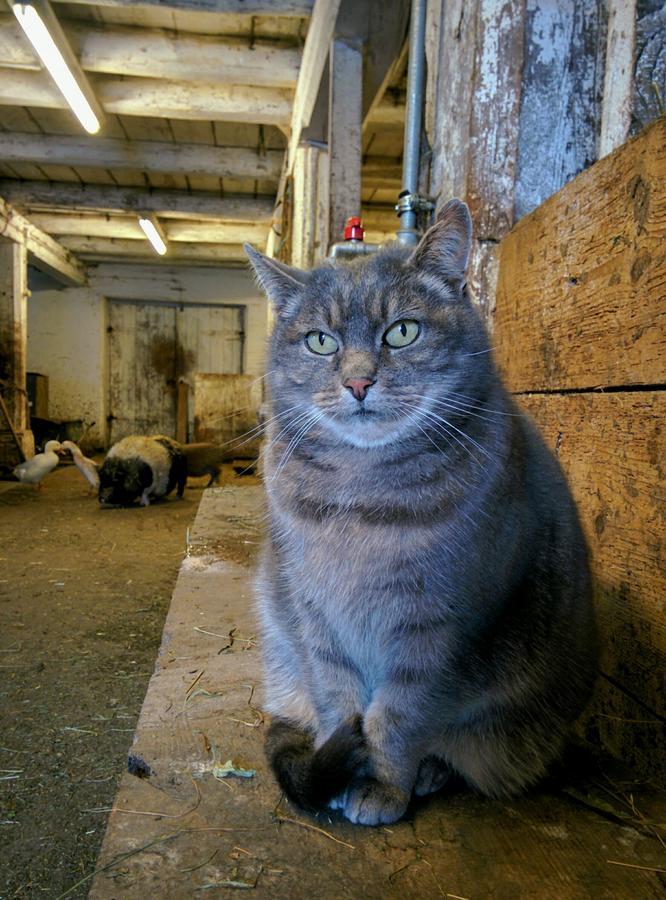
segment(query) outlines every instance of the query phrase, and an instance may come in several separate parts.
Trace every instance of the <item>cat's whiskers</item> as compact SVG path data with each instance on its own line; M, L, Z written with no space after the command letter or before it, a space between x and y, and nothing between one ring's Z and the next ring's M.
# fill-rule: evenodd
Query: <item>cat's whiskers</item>
M300 428L300 423L310 415L310 410L306 408L304 411L291 418L278 433L277 435L270 440L264 449L264 454L267 454L283 436L288 433L293 426L298 425ZM288 412L296 408L300 408L303 404L297 404L296 406L291 408L284 413ZM273 418L279 418L277 416Z
M496 424L499 420L490 418L472 410L479 409L483 407L470 407L460 404L456 401L423 395L423 399L427 400L434 405L442 408L462 417L471 417L480 419L491 424Z
M243 412L250 410L257 411L257 404L250 404L246 406L237 408L228 413L215 417L206 421L213 425L236 416ZM280 399L278 396L276 399Z
M476 356L490 353L494 351L495 347L490 347L480 351L469 353L462 354L463 358Z
M277 478L283 470L298 445L313 426L324 417L325 413L321 411L311 413L289 444L282 457L271 478L272 481Z
M285 415L301 406L301 404L295 404L295 405L271 417L267 420L255 426L248 431L220 445L223 447L235 444L229 447L230 450L236 449L241 446L259 437L268 427L274 421L279 420L280 416Z
M501 416L514 417L519 417L520 413L512 413L500 410L493 409L486 407L478 397L471 397L455 391L449 391L447 395L447 399L451 400L453 399L461 405L470 405L469 401L471 401L471 408L476 409L482 409L487 413Z
M466 439L485 456L490 460L491 457L487 450L468 434L454 425L445 418L430 410L423 409L422 414L433 423L441 423L441 426L445 428L450 435L450 428ZM461 442L457 441L467 450L471 453L471 449ZM452 433L451 437L458 440Z

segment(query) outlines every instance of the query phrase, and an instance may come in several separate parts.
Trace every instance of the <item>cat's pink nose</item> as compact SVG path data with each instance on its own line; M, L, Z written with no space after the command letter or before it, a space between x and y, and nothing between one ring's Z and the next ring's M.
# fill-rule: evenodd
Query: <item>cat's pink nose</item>
M364 400L368 390L375 382L374 380L366 378L349 378L344 382L344 386L350 390L358 401Z

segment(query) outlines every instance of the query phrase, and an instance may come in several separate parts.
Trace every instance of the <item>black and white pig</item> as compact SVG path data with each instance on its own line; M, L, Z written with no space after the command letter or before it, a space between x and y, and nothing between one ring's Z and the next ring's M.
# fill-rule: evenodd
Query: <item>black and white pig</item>
M179 443L166 436L155 435L151 436L129 436L119 441L111 447L100 470L99 502L104 507L123 506L130 505L139 497L141 506L148 506L152 500L166 496L177 486L177 496L182 497L187 478L187 463Z

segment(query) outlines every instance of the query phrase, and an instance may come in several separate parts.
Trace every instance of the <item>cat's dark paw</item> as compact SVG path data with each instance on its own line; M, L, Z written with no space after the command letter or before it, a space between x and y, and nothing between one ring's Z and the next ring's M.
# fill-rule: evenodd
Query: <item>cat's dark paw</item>
M414 791L417 796L424 796L428 794L433 793L443 787L450 777L451 771L444 760L435 756L428 756L421 761L414 786Z
M352 823L366 825L391 824L401 818L407 807L410 798L409 794L394 786L371 779L361 779L351 783L344 796L343 813Z

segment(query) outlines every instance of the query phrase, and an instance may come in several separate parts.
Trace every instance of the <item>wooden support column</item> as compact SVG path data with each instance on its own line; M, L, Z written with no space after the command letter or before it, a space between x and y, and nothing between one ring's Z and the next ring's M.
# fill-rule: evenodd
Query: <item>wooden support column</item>
M27 250L24 243L0 238L0 387L12 425L24 453L29 455L32 448L32 435L29 431L29 424L26 387L27 349ZM0 462L9 465L18 463L18 453L10 428L2 415L0 419Z
M631 124L632 106L632 98L634 87L634 62L636 39L636 0L608 0L608 28L601 127L598 157L602 158L626 141Z
M357 42L334 39L331 44L330 54L329 103L329 188L328 239L329 245L343 239L344 224L349 216L360 215L361 207L361 159L363 49Z
M323 260L327 252L328 198L328 155L326 149L315 145L303 144L296 151L293 174L293 196L292 249L291 263L300 268L309 269Z

